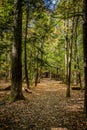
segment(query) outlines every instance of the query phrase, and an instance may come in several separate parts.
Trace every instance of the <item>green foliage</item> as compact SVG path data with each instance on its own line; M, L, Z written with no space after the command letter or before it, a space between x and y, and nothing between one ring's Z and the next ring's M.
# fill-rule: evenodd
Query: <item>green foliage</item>
M75 12L75 18L79 17L78 32L77 40L78 42L78 51L79 63L81 70L82 75L83 73L83 68L82 70L83 62L83 58L82 39L82 25L81 27L83 11L82 10L82 1L80 0L81 1L76 0L76 1L71 0L65 1L67 0L61 0L56 10L52 13L47 12L43 5L43 2L40 0L36 0L35 4L34 1L30 0L29 6L28 4L26 7L26 3L23 3L23 26L22 24L23 30L23 38L22 36L23 42L23 54L24 52L24 43L25 33L26 21L26 17L28 9L29 7L29 17L27 29L28 30L27 41L26 40L27 46L27 55L28 63L29 77L32 81L34 74L35 76L35 69L37 65L37 61L38 63L39 70L42 65L43 67L42 71L46 70L47 71L51 69L53 73L57 73L55 68L59 67L59 73L61 76L64 75L65 71L65 42L67 33L68 31L68 36L67 38L69 43L71 36L72 18ZM6 55L4 55L4 53L6 54L6 52L10 54L11 46L13 38L13 32L12 28L13 24L13 14L14 16L13 9L13 0L5 0L3 4L1 2L0 5L0 51L1 63L0 61L1 66L1 70L5 71L5 68L10 67L11 59L11 57L9 62L6 61ZM73 46L73 53L72 68L72 72L74 72L75 59L74 54L74 44ZM68 20L70 24L69 24L67 29L66 30L65 24L67 23L67 19ZM74 34L73 40L75 43L75 36ZM24 57L22 55L22 59L24 62ZM23 72L24 70L24 63L23 64Z

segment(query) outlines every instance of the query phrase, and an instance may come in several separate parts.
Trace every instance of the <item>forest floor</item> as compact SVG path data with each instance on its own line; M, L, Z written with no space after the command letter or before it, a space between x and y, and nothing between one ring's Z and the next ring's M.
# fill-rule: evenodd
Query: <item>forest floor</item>
M7 102L7 100L3 105L1 102L3 100L7 97L10 92L11 91L0 91L0 126L0 130L87 130L87 119L85 118L84 109L84 91L82 92L79 90L71 90L71 96L70 98L66 98L66 85L64 84L60 84L60 82L58 81L51 80L47 79L43 79L38 85L37 87L31 88L32 93L27 93L24 91L23 90L24 96L29 100L23 101L19 101L12 103ZM2 88L1 84L0 85Z

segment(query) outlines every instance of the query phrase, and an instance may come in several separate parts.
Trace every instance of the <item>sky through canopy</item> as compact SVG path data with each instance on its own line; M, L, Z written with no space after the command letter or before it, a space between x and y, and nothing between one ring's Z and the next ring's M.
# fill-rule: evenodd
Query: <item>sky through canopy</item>
M43 0L46 8L52 11L54 11L57 6L57 5L59 1L60 0Z
M61 0L42 0L44 3L44 5L48 10L53 11L54 11L58 4L58 2ZM27 6L27 4L28 4L30 0L25 0ZM33 3L35 3L35 0L33 0Z

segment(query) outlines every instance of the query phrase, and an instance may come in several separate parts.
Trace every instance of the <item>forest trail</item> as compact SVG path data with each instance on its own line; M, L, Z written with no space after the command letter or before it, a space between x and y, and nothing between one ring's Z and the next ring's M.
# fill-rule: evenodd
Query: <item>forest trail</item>
M31 89L32 93L28 93L24 92L25 97L29 100L27 101L18 101L14 103L11 104L7 103L3 105L0 106L0 130L43 130L86 130L87 128L87 120L84 115L83 108L83 100L84 92L78 91L77 90L71 91L71 98L67 99L66 96L66 86L65 84L61 84L61 82L48 79L43 79L38 85L37 87Z

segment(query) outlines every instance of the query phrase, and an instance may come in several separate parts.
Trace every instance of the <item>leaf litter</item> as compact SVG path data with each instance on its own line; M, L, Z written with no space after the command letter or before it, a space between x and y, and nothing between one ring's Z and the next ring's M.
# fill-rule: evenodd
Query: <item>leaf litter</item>
M60 84L59 81L50 80L46 79L43 79L38 85L38 86L34 88L32 87L31 89L32 93L27 93L24 91L23 90L24 96L29 100L23 101L23 100L12 103L7 102L4 104L0 105L0 130L87 130L87 119L85 118L84 109L84 90L83 92L76 90L76 91L71 90L71 96L70 98L66 98L66 85L64 84ZM5 91L2 94L0 91L0 95L1 99L4 99L10 93Z

